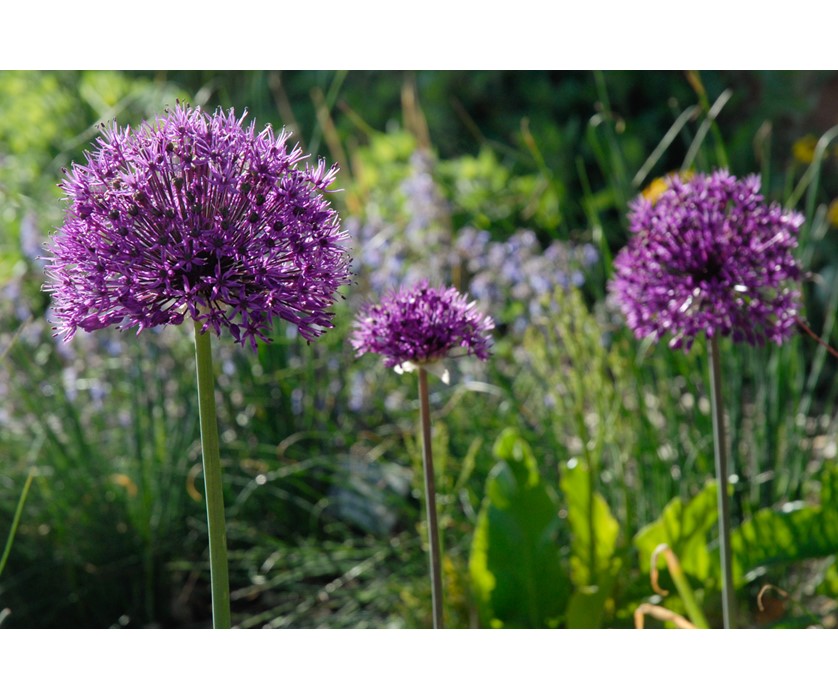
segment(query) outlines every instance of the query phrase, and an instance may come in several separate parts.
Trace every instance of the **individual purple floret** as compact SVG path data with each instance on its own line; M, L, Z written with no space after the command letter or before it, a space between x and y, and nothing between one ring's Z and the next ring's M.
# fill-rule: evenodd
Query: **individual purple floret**
M254 124L244 127L233 111L209 113L181 105L135 130L105 127L85 165L74 165L61 186L69 199L64 223L50 243L45 290L52 294L56 330L68 341L78 329L90 331L112 325L140 330L164 324L181 324L187 315L218 335L226 327L238 343L256 345L256 338L266 340L276 316L297 326L303 338L313 339L332 326L330 308L339 287L349 281L349 261L338 216L323 196L338 171L321 160L316 167L299 167L305 158L299 146L289 147L287 131L276 136L270 126L257 134Z
M760 180L755 174L740 181L722 170L709 175L697 174L688 179L671 176L667 188L654 203L640 196L631 204L630 229L635 235L614 260L615 275L610 287L637 338L651 336L656 340L671 333L670 347L689 350L697 334L729 336L735 341L761 345L768 339L779 344L793 333L799 304L799 269L792 252L804 216L773 203L767 205L759 192Z
M482 360L488 359L491 343L490 331L494 328L493 320L475 309L475 303L454 288L432 287L424 280L414 286L387 293L379 304L366 304L357 316L351 342L358 356L368 352L384 355L386 366L410 369L412 365L422 365L453 356L460 351L467 355L473 355Z

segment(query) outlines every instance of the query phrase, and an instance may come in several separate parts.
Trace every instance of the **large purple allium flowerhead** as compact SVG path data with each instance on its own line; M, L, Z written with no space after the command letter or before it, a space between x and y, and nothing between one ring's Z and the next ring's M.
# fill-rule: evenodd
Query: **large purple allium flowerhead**
M709 175L696 174L688 178L670 177L666 189L654 199L639 197L632 203L629 219L634 236L614 260L615 276L609 285L637 338L671 336L670 347L689 350L697 334L731 336L734 341L760 345L769 340L780 343L792 334L799 306L799 269L792 252L804 216L773 203L767 204L760 192L760 179L754 175L739 180L722 170Z
M113 325L141 330L163 324L180 324L188 316L219 335L226 327L238 343L256 345L256 338L266 340L275 317L296 325L301 335L310 341L332 326L330 309L339 287L349 281L349 260L338 216L324 197L338 170L320 161L316 167L302 164L306 157L298 146L289 147L287 131L275 135L270 126L257 134L253 123L247 126L230 111L209 113L179 105L135 130L105 127L85 165L75 165L60 185L69 199L64 223L50 243L45 290L53 294L53 314L57 331L68 341L78 329L89 331Z
M476 304L454 288L432 287L425 279L414 286L387 293L378 304L369 303L362 307L357 316L351 342L358 356L370 352L382 355L386 366L406 370L460 354L473 355L484 361L488 359L491 345L490 331L494 328L493 320L476 309Z

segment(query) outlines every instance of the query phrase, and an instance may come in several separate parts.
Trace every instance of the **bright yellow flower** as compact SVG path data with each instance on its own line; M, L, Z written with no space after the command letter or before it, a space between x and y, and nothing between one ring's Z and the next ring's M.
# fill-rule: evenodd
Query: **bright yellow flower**
M681 172L673 171L662 177L654 179L642 192L642 196L654 205L660 197L669 187L669 178L673 175L678 175L682 182L688 182L693 176L693 170L689 170Z
M815 149L818 140L814 135L808 134L795 141L792 147L792 153L794 158L799 162L805 164L809 164L813 161Z
M127 493L130 497L135 497L138 493L138 488L135 482L131 478L124 474L120 473L110 475L110 481L115 484L124 488Z
M827 219L831 226L838 228L838 199L835 199L830 203L827 214Z

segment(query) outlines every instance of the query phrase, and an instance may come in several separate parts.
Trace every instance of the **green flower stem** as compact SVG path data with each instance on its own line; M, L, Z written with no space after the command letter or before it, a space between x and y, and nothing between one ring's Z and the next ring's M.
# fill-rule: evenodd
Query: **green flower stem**
M733 585L730 542L730 513L727 489L728 479L726 440L726 433L724 425L724 412L721 394L721 368L718 340L715 336L709 339L711 362L711 398L715 455L716 476L718 487L719 536L722 580L722 606L724 629L735 628L735 593Z
M196 358L201 437L209 545L212 603L213 627L217 629L230 629L231 623L226 534L217 421L216 417L210 334L201 332L201 324L195 321Z
M444 628L440 543L438 528L435 494L435 484L432 453L431 431L427 371L421 366L418 370L419 379L420 413L423 442L423 464L426 498L426 506L429 546L430 566L432 589L433 622L435 630Z

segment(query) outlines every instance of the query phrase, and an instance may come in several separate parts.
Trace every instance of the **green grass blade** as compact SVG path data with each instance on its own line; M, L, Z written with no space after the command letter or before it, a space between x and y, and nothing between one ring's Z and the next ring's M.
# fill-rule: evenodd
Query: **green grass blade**
M26 480L14 514L11 527L0 562L0 574L1 576L11 551L12 546L14 539L22 514L25 503L35 474L35 470L31 469Z

